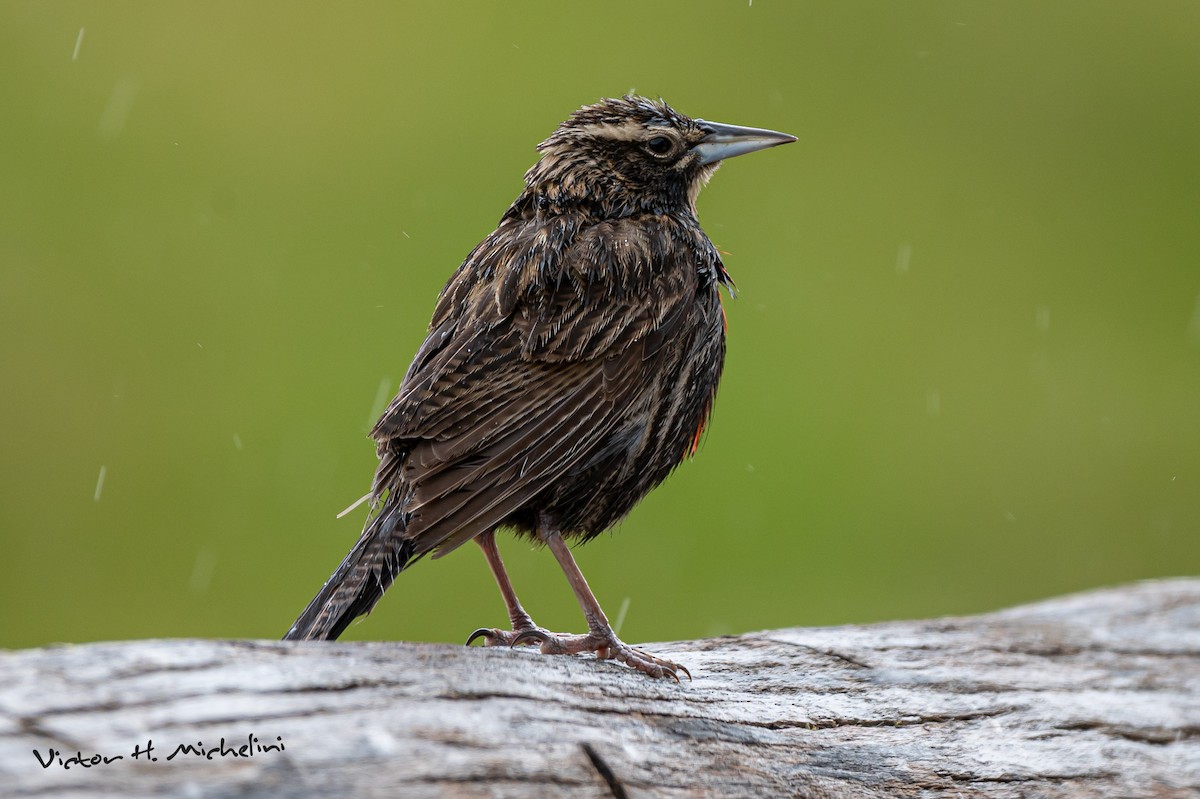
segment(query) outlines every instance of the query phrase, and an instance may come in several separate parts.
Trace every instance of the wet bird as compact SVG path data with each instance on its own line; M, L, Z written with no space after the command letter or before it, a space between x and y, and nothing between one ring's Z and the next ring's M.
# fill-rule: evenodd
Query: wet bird
M579 108L538 146L541 158L526 172L524 189L491 232L468 256L441 292L431 323L397 394L371 432L380 459L369 497L373 509L357 543L284 637L292 640L336 639L353 619L372 610L398 573L429 553L438 558L473 540L483 551L507 607L511 629L478 629L467 641L483 638L485 645L536 645L546 654L593 652L652 675L676 678L687 669L619 641L563 539L587 541L617 522L697 448L713 403L725 356L725 320L718 288L733 285L720 256L697 222L696 197L723 160L796 140L792 135L689 118L662 102L628 96ZM563 570L588 622L586 634L556 634L538 627L521 605L505 570L494 536L503 527L546 544Z

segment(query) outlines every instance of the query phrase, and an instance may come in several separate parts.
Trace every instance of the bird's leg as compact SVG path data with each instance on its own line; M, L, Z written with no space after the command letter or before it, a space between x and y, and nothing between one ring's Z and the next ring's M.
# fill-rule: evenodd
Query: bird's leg
M469 646L476 638L483 637L485 646L495 646L500 645L511 646L518 635L533 630L539 630L521 604L514 590L505 568L495 540L495 530L490 530L474 538L483 552L506 605L511 625L511 631L492 628L480 628L474 631L465 643ZM536 643L531 640L530 644Z
M570 552L556 525L545 513L538 513L537 533L557 559L579 603L589 627L589 633L582 635L564 635L549 633L536 627L517 633L511 643L539 642L542 654L570 654L593 651L600 659L615 659L653 677L670 677L678 681L678 672L682 672L691 678L690 672L683 666L630 647L618 638Z

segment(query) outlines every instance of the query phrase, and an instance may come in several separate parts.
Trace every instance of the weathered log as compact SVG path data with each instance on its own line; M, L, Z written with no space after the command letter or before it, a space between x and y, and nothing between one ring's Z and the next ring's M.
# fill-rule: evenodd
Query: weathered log
M690 667L695 681L652 680L622 666L588 657L550 657L527 651L400 643L287 643L268 641L155 640L51 647L0 654L0 794L65 797L153 796L624 797L1200 797L1200 580L1171 580L1082 594L976 617L813 629L788 629L647 647Z

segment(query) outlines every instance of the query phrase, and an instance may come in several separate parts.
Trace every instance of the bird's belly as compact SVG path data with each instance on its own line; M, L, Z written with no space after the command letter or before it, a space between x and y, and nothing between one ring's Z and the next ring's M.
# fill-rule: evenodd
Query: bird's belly
M606 437L532 503L558 519L564 534L588 539L620 521L646 494L662 482L694 449L709 412L723 366L725 346L723 325L718 304L715 317L701 309L693 329L676 341L674 357L649 380L639 399Z

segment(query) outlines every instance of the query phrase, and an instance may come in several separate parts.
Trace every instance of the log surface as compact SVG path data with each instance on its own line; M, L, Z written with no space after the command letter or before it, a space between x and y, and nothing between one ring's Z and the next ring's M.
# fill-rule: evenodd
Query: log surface
M546 657L535 652L402 643L288 643L268 641L154 640L64 646L0 653L0 795L71 797L395 796L400 797L1021 797L1200 797L1200 579L1151 582L1071 596L982 616L816 629L787 629L645 647L688 666L696 679L676 686L588 656Z

